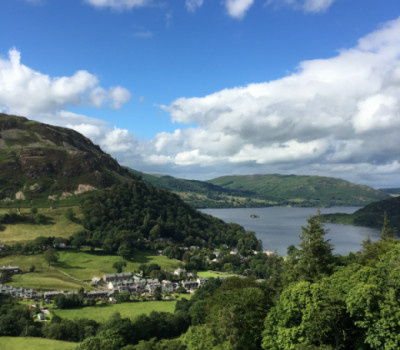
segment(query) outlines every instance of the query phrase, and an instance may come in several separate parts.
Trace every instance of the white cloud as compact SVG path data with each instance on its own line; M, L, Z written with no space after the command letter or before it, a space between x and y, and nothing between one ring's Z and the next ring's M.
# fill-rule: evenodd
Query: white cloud
M162 108L169 113L172 120L181 123L194 124L198 126L169 133L159 133L153 141L157 154L166 156L177 165L187 165L203 167L207 164L230 174L240 167L241 172L257 169L256 171L292 173L316 173L336 176L353 177L360 182L369 181L373 173L378 174L381 169L389 169L383 176L393 175L398 169L400 149L398 138L400 131L400 35L400 18L386 24L374 32L360 39L356 46L342 51L335 57L301 62L296 73L277 80L222 90L203 97L181 98ZM338 173L329 173L333 168ZM352 169L351 174L343 169ZM371 170L370 174L365 173L365 169Z
M297 10L301 10L307 13L319 13L324 12L333 4L335 0L268 0L267 5L273 4L277 6L281 6L285 5L293 8Z
M135 143L134 137L129 131L116 128L112 129L103 121L70 112L68 108L72 106L93 106L99 108L107 106L113 109L119 109L128 101L131 95L127 89L117 86L106 89L100 86L97 77L86 71L79 71L71 76L51 77L21 64L21 53L15 49L11 49L8 54L8 58L0 58L0 111L23 116L50 124L69 127L82 133L103 147L104 151L116 153L128 151Z
M89 4L99 8L107 8L107 7L118 10L130 10L133 8L138 7L142 7L150 5L153 1L154 0L84 0Z
M185 3L186 7L189 12L194 12L203 5L204 0L186 0Z
M323 12L325 11L333 4L334 0L305 0L303 6L304 11L314 13Z
M243 17L248 10L253 4L255 0L225 0L225 5L229 15L232 17L239 19Z
M113 87L107 90L100 86L97 77L86 71L79 71L71 76L57 77L53 78L32 69L20 63L20 52L13 48L9 52L9 59L4 59L0 58L0 108L5 111L28 116L42 113L51 113L59 111L69 106L78 106L89 105L97 107L101 107L105 104L109 104L113 108L120 108L130 97L130 92L124 88L120 87Z

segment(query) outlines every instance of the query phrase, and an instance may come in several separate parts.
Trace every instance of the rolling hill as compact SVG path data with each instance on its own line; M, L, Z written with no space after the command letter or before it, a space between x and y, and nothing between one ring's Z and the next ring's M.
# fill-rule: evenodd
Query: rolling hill
M319 207L336 206L361 206L390 197L390 195L367 186L353 184L337 178L313 176L279 175L260 175L226 176L206 181L185 180L163 175L155 175L147 174L136 171L132 171L136 176L140 176L144 181L160 188L175 192L185 201L195 207L211 207L215 208L222 207L255 207L278 206L315 206Z
M208 181L208 182L226 189L238 191L242 192L253 198L258 198L271 201L282 202L282 204L297 206L355 206L364 205L379 200L389 198L389 195L367 186L354 184L344 180L330 177L287 175L271 174L273 175L261 175L227 176L221 177Z
M73 130L49 125L29 120L23 117L0 114L0 203L4 204L17 200L24 202L65 199L80 193L95 189L108 187L114 184L124 182L131 177L128 172L119 165L112 157L105 153L87 138Z

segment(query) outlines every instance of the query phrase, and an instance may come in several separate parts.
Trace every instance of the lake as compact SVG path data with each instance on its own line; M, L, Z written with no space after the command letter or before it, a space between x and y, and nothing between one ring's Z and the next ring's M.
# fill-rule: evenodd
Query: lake
M301 226L305 226L307 218L317 213L317 208L277 207L270 207L266 208L245 208L223 209L201 209L202 212L219 218L226 222L233 222L239 224L249 231L254 231L258 239L262 241L264 250L275 251L280 255L286 255L286 250L288 246L292 244L297 246L300 242ZM327 224L324 227L330 231L326 236L334 246L334 253L345 255L351 252L356 252L361 249L361 242L369 236L373 241L379 239L380 230L364 227L347 225ZM352 213L359 209L359 207L331 207L331 208L320 208L322 214L335 213ZM251 218L252 214L257 215L259 218Z

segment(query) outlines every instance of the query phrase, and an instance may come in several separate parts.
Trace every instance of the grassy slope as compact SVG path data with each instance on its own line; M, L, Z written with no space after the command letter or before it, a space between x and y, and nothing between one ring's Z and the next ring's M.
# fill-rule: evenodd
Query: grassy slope
M53 340L49 339L28 337L0 337L0 348L6 350L44 350L42 349L51 350L65 350L74 349L77 347L78 343L69 342Z
M133 319L141 314L149 315L152 311L165 312L174 312L176 301L151 301L147 302L137 302L117 304L82 308L78 309L60 310L53 310L54 314L66 319L85 318L92 319L101 322L106 321L113 313L119 312L122 317L127 317ZM186 298L191 297L188 294Z
M20 223L18 224L12 224L4 225L4 229L0 231L0 244L7 244L32 240L40 236L69 238L74 233L84 228L80 224L69 221L64 215L64 211L68 208L64 207L54 208L55 209L47 208L39 208L38 213L42 214L50 219L51 223L45 225L25 224ZM7 213L10 209L0 208L0 215ZM79 207L72 207L78 218L79 218ZM30 213L30 209L26 208L22 208L20 213Z
M272 175L250 175L246 176L226 176L208 181L215 185L225 188L249 193L249 195L271 200L279 200L284 199L294 204L298 203L302 205L314 205L319 204L323 206L328 205L363 205L370 202L388 198L388 195L366 186L356 185L340 179L316 176Z
M42 255L17 255L0 258L0 266L7 265L17 265L25 271L28 271L31 265L35 265L35 272L18 275L14 275L10 285L43 290L61 289L62 290L75 290L81 287L86 289L90 289L90 285L83 280L91 280L94 275L100 277L105 273L111 273L116 271L112 268L113 262L123 260L118 256L106 255L101 253L93 254L86 252L81 252L59 251L59 262L48 267ZM169 270L173 270L178 267L179 261L169 259L163 256L154 255L144 252L137 252L131 261L128 261L126 271L136 271L141 264L157 263L163 268Z
M100 252L94 254L87 252L63 252L60 256L59 262L54 266L76 278L84 280L89 280L94 276L100 277L106 273L115 273L115 270L112 266L115 262L123 260L120 256L109 255L103 254ZM126 271L133 271L137 270L141 264L150 264L155 263L159 265L164 269L173 270L177 268L179 264L179 260L171 260L164 256L160 256L144 252L136 252L131 261L127 261Z

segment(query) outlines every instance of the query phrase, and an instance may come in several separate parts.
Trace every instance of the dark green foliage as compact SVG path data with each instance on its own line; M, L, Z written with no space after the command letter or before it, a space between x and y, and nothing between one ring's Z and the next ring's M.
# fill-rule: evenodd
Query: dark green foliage
M6 270L0 272L0 283L3 284L10 282L12 277L12 272L7 270Z
M83 299L81 295L77 294L70 294L68 295L60 294L55 297L54 302L57 307L61 309L63 309L74 308L83 306Z
M304 279L310 281L318 279L325 275L329 275L332 270L333 257L332 254L333 246L324 237L327 233L321 221L319 212L318 215L307 220L308 225L302 228L302 234L300 235L301 243L299 244L300 248L298 255L299 256L298 267L300 275L304 277Z
M65 217L69 220L72 221L76 221L76 217L74 212L72 208L67 208L64 213Z
M286 278L288 282L303 280L311 282L316 281L331 273L334 265L334 259L332 253L333 247L329 242L329 240L325 240L325 236L327 232L324 227L318 211L318 215L307 219L307 226L302 227L302 234L299 236L301 240L299 244L300 249L291 249L286 267Z
M78 342L82 341L87 338L95 335L99 327L98 323L92 320L82 319L70 320L66 320L57 318L49 322L44 324L42 331L44 337L52 339L67 341Z
M43 255L44 255L44 258L48 264L49 267L52 264L50 263L57 262L58 260L58 254L56 250L52 248L50 248L46 250Z
M381 231L381 239L383 240L395 238L394 237L396 233L396 230L390 227L389 225L389 221L387 216L387 212L385 211L384 213L382 230Z
M19 305L11 299L7 297L0 294L0 336L34 336L40 333L40 325L36 324L35 323L27 307L23 305Z
M201 213L184 203L174 194L145 185L142 181L134 180L123 184L114 186L109 189L90 194L82 205L82 211L84 215L84 225L86 229L92 232L91 243L100 246L109 252L117 252L122 245L125 254L132 253L135 248L143 247L145 240L153 240L157 237L167 239L171 242L188 245L195 245L212 248L224 244L233 247L240 243L241 250L246 254L252 249L256 249L259 245L254 233L245 232L243 228L235 224L226 224L220 220Z
M400 230L400 197L396 197L369 204L352 214L328 214L322 215L323 220L327 222L358 225L377 228L381 228L384 224L384 213L386 212L388 221L393 229Z
M215 347L219 349L259 349L261 342L261 332L263 328L263 322L270 304L269 299L262 288L252 279L229 278L222 283L213 280L209 285L207 284L197 292L190 302L190 306L188 310L192 320L192 325L187 333L181 337L183 343L189 349L205 349ZM181 312L188 306L187 303L177 304L177 312Z
M164 339L159 341L158 342L156 338L154 338L148 341L140 341L138 345L134 346L129 346L122 349L124 350L185 350L186 346L183 345L179 339Z
M80 230L72 235L70 238L71 245L76 249L79 250L80 248L88 243L89 233L85 230Z
M113 268L116 269L117 273L121 273L124 267L128 266L127 265L126 261L118 261L113 264Z

